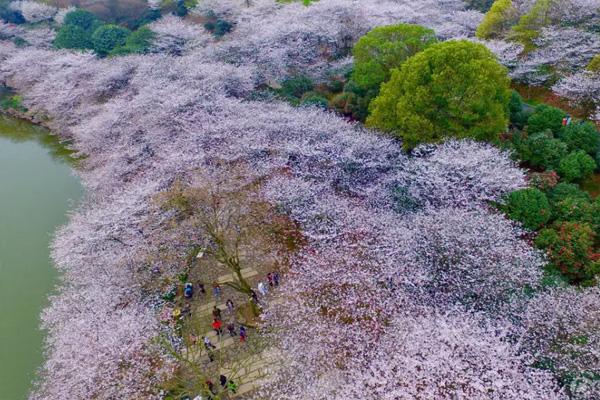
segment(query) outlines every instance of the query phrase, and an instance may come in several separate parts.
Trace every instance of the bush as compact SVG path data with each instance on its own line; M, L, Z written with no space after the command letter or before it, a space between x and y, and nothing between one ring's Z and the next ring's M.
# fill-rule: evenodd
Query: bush
M382 85L380 95L371 103L367 125L392 132L404 139L404 148L411 149L422 142L437 142L447 137L470 138L481 140L496 141L501 133L506 130L508 121L509 81L506 68L500 65L494 55L483 45L463 40L454 40L433 45L406 61L400 69L394 70L390 81Z
M148 8L150 9L145 10L143 14L131 24L132 29L138 29L143 26L157 20L161 18L162 15L160 9L152 9Z
M562 141L566 143L570 151L582 150L591 156L595 156L599 149L600 145L600 134L593 123L588 122L580 124L571 124L562 128L559 137Z
M547 193L548 198L553 205L567 198L576 198L588 201L591 201L591 196L586 192L580 189L578 185L570 183L564 183L564 182L557 185Z
M363 121L367 115L368 99L359 96L351 92L343 92L333 97L330 103L331 108L333 108L339 113L357 120Z
M481 23L476 30L476 36L481 39L488 39L500 37L517 21L518 13L513 6L512 0L496 0L484 17Z
M521 16L517 25L513 26L513 37L524 45L526 51L532 51L535 47L534 40L539 36L541 28L547 25L551 22L550 15L550 9L555 4L555 0L536 0L529 12Z
M509 102L510 121L516 128L523 129L529 117L529 113L524 110L523 103L522 99L518 92L513 90Z
M329 104L327 99L323 96L313 92L309 92L304 95L301 100L301 106L315 106L320 108L327 109Z
M539 247L547 250L552 266L562 273L571 283L581 283L588 284L592 283L596 276L600 271L600 264L593 261L595 235L589 224L572 222L564 222L556 224L554 228L542 230L536 239L535 243Z
M558 108L546 105L541 105L536 107L535 111L529 118L527 122L528 129L528 133L532 134L549 130L553 132L553 134L557 134L561 131L563 118L566 117L566 113Z
M86 10L81 9L77 9L66 14L64 20L63 26L66 25L76 26L82 29L87 32L91 35L102 23L94 14Z
M586 69L593 72L600 72L600 54L599 54L595 56L594 57L587 66Z
M86 31L79 26L75 25L63 25L59 30L53 42L54 47L58 49L92 49L93 46L90 33Z
M594 208L592 203L588 200L580 197L567 197L553 205L553 217L556 221L567 222L580 222L592 224Z
M561 161L568 153L568 148L566 144L559 140L552 137L551 133L545 133L541 132L528 137L524 140L518 148L519 154L522 160L527 161L532 167L541 167L547 170L558 170Z
M95 30L92 36L92 42L94 50L99 56L103 57L107 55L117 47L125 45L128 37L131 33L129 29L115 25L108 24L101 26Z
M558 183L559 178L558 174L554 171L545 171L547 172L535 173L530 173L529 177L529 181L532 186L537 188L543 191L549 190L555 187Z
M24 17L20 11L10 9L8 5L0 5L0 19L1 19L8 23L19 24L24 24L26 21Z
M551 219L551 210L549 202L545 194L539 190L534 188L527 188L510 193L507 198L503 209L511 219L519 221L527 228L533 230L537 230L546 224Z
M286 97L294 97L299 99L304 94L313 90L314 86L313 82L310 78L301 75L284 80L281 85L281 89L279 89L279 93Z
M221 37L230 32L233 28L233 27L232 23L222 19L220 19L216 21L213 33L216 37Z
M465 1L467 8L468 9L472 9L477 10L484 13L488 11L494 2L494 0L467 0Z
M358 40L353 49L354 67L351 79L366 92L373 91L375 96L380 88L381 84L389 80L392 68L397 68L405 61L437 41L434 31L418 25L401 24L396 25L376 27Z
M580 149L579 151L572 152L562 159L559 166L558 172L567 182L577 182L585 179L592 175L596 167L596 163L593 158Z
M124 46L117 47L109 54L114 55L122 55L134 53L142 54L148 52L152 43L153 38L155 37L155 33L150 29L146 27L142 27L136 31L132 32L127 39Z

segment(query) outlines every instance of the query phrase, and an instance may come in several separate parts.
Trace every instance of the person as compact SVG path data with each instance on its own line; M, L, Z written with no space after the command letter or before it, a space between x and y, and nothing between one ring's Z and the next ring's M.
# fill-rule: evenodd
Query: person
M209 362L213 362L215 358L214 359L214 355L212 351L211 350L207 350L209 361Z
M267 288L267 287L262 281L258 283L258 290L261 294L262 296L266 296L268 291Z
M205 286L203 282L199 282L198 284L198 288L199 292L203 295L207 295L206 294Z
M228 308L229 313L234 313L235 308L234 305L233 301L230 299L229 298L226 302L227 310Z
M217 302L220 301L221 292L221 288L219 284L216 282L214 282L213 285L213 295L214 297Z
M204 336L204 340L203 338L205 348L210 351L211 347L213 349L216 349L216 346L212 344L212 343L208 337L206 336Z
M227 384L227 380L226 375L225 377L222 373L219 378L220 382L220 384L224 389L226 385Z
M278 272L274 272L273 275L274 286L278 287L279 285L280 280L280 276Z
M229 380L227 384L227 389L233 393L235 394L237 390L237 384L236 384L231 380Z
M221 310L216 306L214 306L213 309L212 314L214 319L221 319Z
M254 290L250 290L251 297L251 301L252 301L256 304L258 304L258 296Z
M272 272L269 272L267 275L268 282L270 287L273 287L274 285L273 275Z
M236 337L235 326L233 322L231 322L227 324L227 329L231 337Z
M240 325L240 342L242 342L242 343L246 341L247 336L246 332L246 328L242 325L241 327Z
M566 117L565 116L562 120L562 126L566 126L568 123L568 118Z
M185 282L184 293L184 297L188 299L192 298L193 294L193 287L192 283L188 282L186 284Z
M216 333L220 336L222 335L222 322L218 319L214 319L212 326Z

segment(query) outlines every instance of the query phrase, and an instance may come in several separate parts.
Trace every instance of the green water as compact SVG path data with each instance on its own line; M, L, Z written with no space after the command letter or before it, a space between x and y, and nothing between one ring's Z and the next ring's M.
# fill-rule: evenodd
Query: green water
M65 223L68 210L72 209L82 194L82 189L77 178L71 173L74 162L69 153L56 139L41 128L28 123L0 116L0 400L21 400L26 398L36 371L42 363L42 349L43 333L39 328L39 315L55 285L57 276L49 257L49 245L56 228Z

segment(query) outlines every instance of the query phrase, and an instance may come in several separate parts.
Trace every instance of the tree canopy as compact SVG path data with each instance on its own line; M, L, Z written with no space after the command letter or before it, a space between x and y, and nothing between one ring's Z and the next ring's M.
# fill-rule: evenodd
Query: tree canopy
M406 61L400 69L394 70L390 81L383 85L379 96L372 102L367 124L399 136L404 140L404 147L410 149L422 142L437 142L447 137L467 138L495 141L502 132L506 130L508 121L509 81L506 68L500 65L493 54L485 46L462 40L454 40L435 44Z

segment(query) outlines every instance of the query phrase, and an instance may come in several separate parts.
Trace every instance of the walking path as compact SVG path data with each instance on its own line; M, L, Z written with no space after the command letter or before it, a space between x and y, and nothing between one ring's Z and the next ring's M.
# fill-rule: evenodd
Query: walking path
M237 393L231 398L239 398L257 389L257 382L276 369L272 362L277 358L269 351L265 351L260 354L255 354L245 358L233 361L226 367L220 368L220 373L230 379L238 385ZM196 352L194 351L192 355L197 361L203 361L209 364L210 362L207 352L204 348L203 338L207 336L215 347L211 352L218 352L223 351L236 343L240 344L239 331L239 323L236 322L236 337L231 337L226 328L226 321L223 324L223 333L220 338L212 328L202 336L198 338L197 346L203 350ZM216 302L212 299L200 306L196 307L192 311L194 315L208 320L212 320L212 311L216 305L223 313L228 313L226 303ZM227 274L218 277L216 281L220 284L224 284L228 282L233 282L236 278L234 274ZM251 268L246 268L241 271L243 278L252 278L258 276L259 272Z

